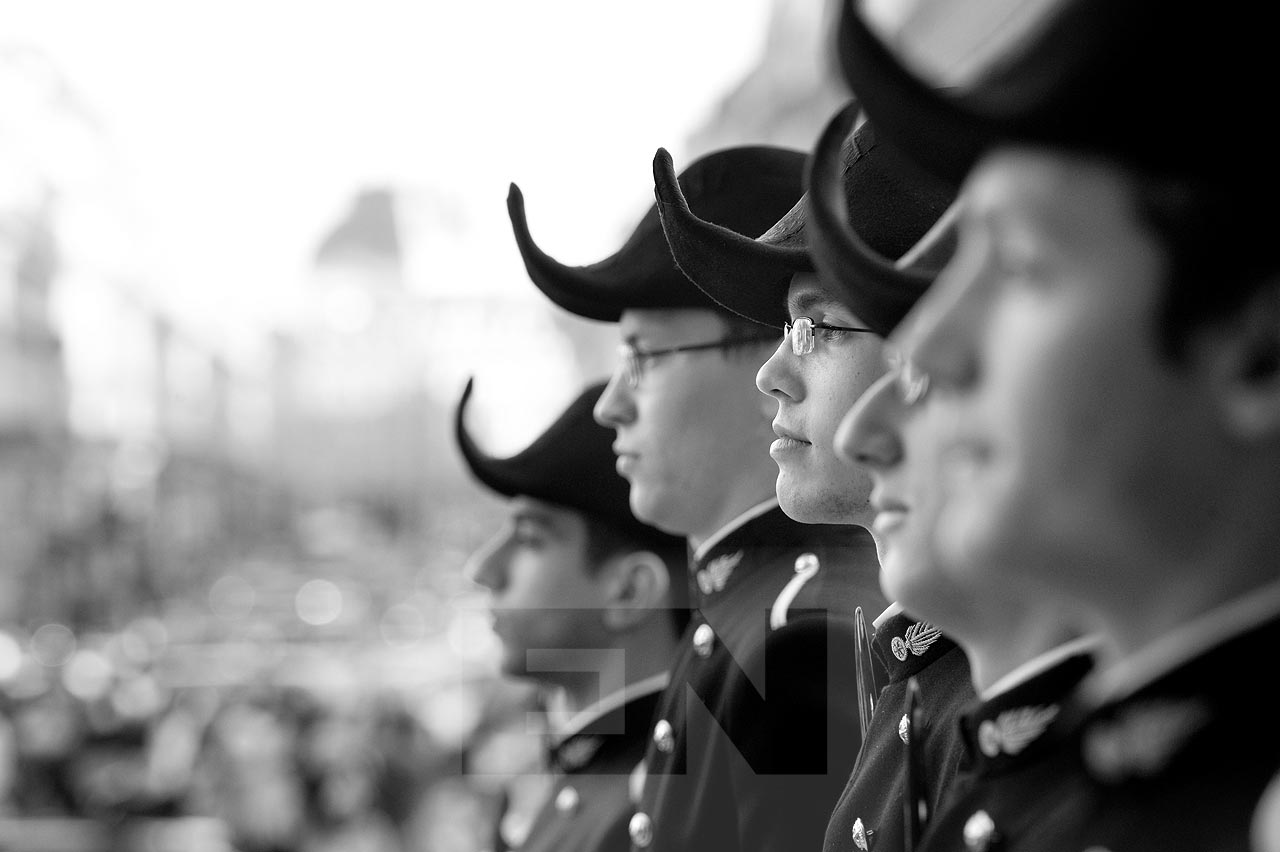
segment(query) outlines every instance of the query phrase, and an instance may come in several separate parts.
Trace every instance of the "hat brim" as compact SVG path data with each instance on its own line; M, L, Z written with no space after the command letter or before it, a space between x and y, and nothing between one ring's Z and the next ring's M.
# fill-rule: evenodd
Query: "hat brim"
M1088 156L1101 156L1156 175L1238 180L1257 170L1273 171L1275 141L1272 131L1231 133L1215 129L1196 137L1191 153L1184 142L1188 104L1229 102L1245 86L1274 76L1266 40L1273 38L1271 28L1239 20L1239 16L1206 14L1199 6L1153 0L1074 0L1058 8L974 82L961 88L932 85L913 73L872 30L855 2L844 3L839 26L840 65L849 85L884 136L924 168L949 180L962 181L980 157L996 146L1023 145L1060 149ZM1204 44L1231 44L1231 61L1200 62Z
M526 496L575 510L634 536L640 541L649 541L669 546L678 546L684 539L661 531L636 519L629 506L629 483L616 471L616 458L612 450L614 431L595 422L591 412L606 386L602 381L588 386L543 433L519 453L505 458L489 455L481 449L466 428L466 410L473 391L473 380L469 379L457 404L454 422L455 438L462 456L473 476L486 487L506 497Z
M657 203L651 205L619 251L596 263L584 266L568 266L557 261L537 245L530 233L522 194L513 183L508 198L508 209L517 243L531 279L553 302L575 314L590 319L616 322L627 309L672 309L693 308L719 310L724 308L694 285L677 266L660 221ZM705 154L684 170L675 183L697 217L736 232L754 235L767 229L794 206L801 194L805 152L778 146L742 144Z
M921 268L924 263L936 263L940 268L942 257L948 254L944 247L923 253L913 250L903 257L917 256L916 262L887 258L873 250L851 225L842 182L842 152L846 139L855 129L861 106L854 100L831 119L822 132L810 161L807 182L809 250L814 265L824 285L834 292L867 326L883 336L888 335L935 279L938 268ZM940 239L935 227L924 236L935 247Z
M844 2L840 18L838 42L840 65L847 82L867 114L872 117L882 138L890 138L899 149L929 171L947 180L959 183L995 137L995 128L968 114L906 69L883 42L873 33L854 2Z
M765 326L780 329L785 321L785 301L788 287L794 274L814 270L803 241L805 211L803 196L765 235L755 238L702 219L692 212L677 180L671 156L664 148L658 148L653 163L656 202L660 220L676 264L690 281L709 298L728 311Z
M554 304L583 318L616 323L625 309L632 307L646 307L656 294L663 297L663 307L670 299L671 286L662 286L661 277L673 277L679 274L666 249L655 210L650 209L627 242L618 252L592 265L572 266L561 263L541 249L533 238L528 225L523 194L517 185L511 183L507 204L514 235L530 279ZM689 296L688 306L705 306L706 299Z

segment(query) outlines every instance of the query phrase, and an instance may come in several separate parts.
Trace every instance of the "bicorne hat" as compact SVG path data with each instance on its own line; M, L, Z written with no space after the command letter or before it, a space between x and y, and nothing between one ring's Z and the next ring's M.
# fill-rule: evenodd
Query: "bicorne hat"
M568 266L554 259L535 243L527 224L523 194L513 183L508 196L508 209L517 244L531 279L556 305L588 319L616 322L625 309L720 308L717 304L688 282L673 261L655 206L649 209L622 247L611 256L586 266ZM727 148L698 158L677 179L690 207L701 218L743 234L759 235L775 223L801 197L805 153L777 146L753 145Z
M925 237L954 200L956 185L933 176L880 139L874 125L865 121L852 130L860 106L853 100L838 113L831 125L844 132L836 138L839 171L829 178L846 220L865 250L865 262L823 283L837 285L833 291L868 327L886 335L926 287L924 273L902 275L893 265ZM655 193L661 222L677 264L697 287L728 310L762 324L780 328L786 319L785 299L793 274L823 270L810 244L810 198L815 186L766 232L756 238L697 216L674 178L671 157L660 148L654 160Z
M1262 112L1274 78L1274 28L1255 12L1164 0L1066 0L970 85L943 88L920 78L871 30L855 0L843 0L838 35L839 63L847 82L882 135L935 174L959 182L980 156L997 143L1043 146L1102 156L1155 175L1247 182L1253 174L1275 186L1277 138ZM1212 123L1197 122L1193 114L1197 107L1215 115Z
M596 423L592 415L593 407L605 388L605 382L597 382L585 389L545 431L523 450L510 457L497 457L484 453L467 430L465 420L466 408L473 390L473 381L469 379L457 405L455 416L455 436L462 455L473 476L491 490L508 497L526 496L575 510L656 547L682 547L684 539L661 531L636 519L629 508L629 483L617 473L612 446L614 431Z

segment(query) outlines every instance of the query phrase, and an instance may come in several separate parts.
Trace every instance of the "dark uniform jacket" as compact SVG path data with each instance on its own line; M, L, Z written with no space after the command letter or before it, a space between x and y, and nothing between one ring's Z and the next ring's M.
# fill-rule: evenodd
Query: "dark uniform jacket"
M557 775L546 803L535 817L528 834L519 848L522 852L623 852L629 848L628 823L634 810L629 787L630 778L644 755L651 723L662 691L658 690L632 699L622 706L606 714L560 742L552 749L549 762Z
M964 752L958 721L959 713L976 698L967 658L961 649L938 630L901 612L883 621L876 629L871 647L888 670L889 682L879 694L861 753L826 827L823 852L900 852L906 846L906 768L912 760L919 768L918 791L932 813L956 772ZM925 725L910 731L906 717L908 684L913 678L919 689L920 709Z
M787 518L776 506L731 531L693 561L694 609L653 729L640 801L630 826L633 848L663 852L757 852L814 849L860 745L853 660L855 608L883 607L877 555L870 535L861 527L801 524Z
M1084 767L1094 787L1088 803L1075 811L1075 820L1059 848L1082 849L1097 846L1118 852L1156 850L1163 852L1244 852L1251 849L1251 827L1259 802L1280 766L1280 729L1272 700L1280 650L1280 584L1254 594L1253 601L1215 613L1214 624L1230 634L1153 680L1092 710L1081 727L1079 747Z
M1065 701L1094 664L1091 652L1079 648L1042 671L986 701L974 703L960 718L966 756L945 800L928 824L918 852L997 850L1021 845L1047 822L1053 822L1052 807L1072 808L1079 799L1070 793L1073 776L1078 777L1074 752L1063 748L1064 742L1053 727Z

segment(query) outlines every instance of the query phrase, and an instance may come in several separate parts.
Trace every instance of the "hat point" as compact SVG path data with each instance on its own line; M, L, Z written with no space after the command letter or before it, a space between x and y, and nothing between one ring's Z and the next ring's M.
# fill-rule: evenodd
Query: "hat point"
M654 158L653 167L656 200L661 204L677 205L687 212L689 208L678 181L671 156L664 148L659 148Z

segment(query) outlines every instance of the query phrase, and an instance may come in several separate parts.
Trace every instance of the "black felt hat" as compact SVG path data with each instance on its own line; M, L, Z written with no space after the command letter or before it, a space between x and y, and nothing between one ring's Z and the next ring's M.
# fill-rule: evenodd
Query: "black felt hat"
M516 240L530 278L557 305L584 318L616 322L624 310L632 308L719 308L717 304L689 284L673 260L655 206L646 213L623 246L613 255L587 266L567 266L552 258L534 242L527 225L523 195L513 183L507 201ZM757 235L769 228L795 204L802 194L805 153L781 147L754 145L728 148L703 156L690 165L677 179L689 204L699 217L744 234Z
M963 88L939 88L919 78L872 32L853 0L844 0L837 40L840 64L847 82L883 135L923 166L954 181L962 179L982 153L997 143L1040 145L1105 156L1156 174L1241 182L1260 170L1274 187L1277 140L1274 122L1264 121L1262 105L1275 89L1274 27L1262 19L1263 6L1218 8L1211 5L1163 0L1069 0L979 79ZM1212 126L1194 119L1197 107L1214 115Z
M475 478L492 490L508 497L527 496L576 510L658 547L682 547L685 539L665 533L636 519L629 508L629 483L617 473L612 446L614 431L595 422L591 411L605 388L605 382L598 382L586 388L548 428L525 449L510 457L494 457L483 452L466 429L465 414L474 383L469 379L457 406L455 417L455 436L463 457Z
M893 261L871 247L854 224L857 214L849 207L851 170L850 158L858 156L857 133L850 137L859 112L854 104L838 113L823 130L809 164L806 195L808 244L813 264L823 284L849 304L870 304L876 309L858 314L873 328L886 337L930 286L956 248L955 203L934 217L933 224L907 252ZM903 157L882 141L880 154L894 160ZM938 195L927 200L940 204L946 195Z
M654 160L655 191L661 222L677 264L697 287L728 310L765 325L780 328L786 318L785 298L793 274L817 271L808 238L809 202L803 197L766 232L756 238L699 217L688 204L676 182L670 156L660 148ZM872 254L882 259L879 266L892 272L893 263L914 247L955 199L955 184L934 177L878 139L875 128L868 121L842 139L842 171L834 186L840 188L850 222ZM901 291L898 275L865 276L858 274L842 277L842 300L871 328L886 334L918 294L915 290ZM849 102L836 117L848 129L860 111L857 102Z

